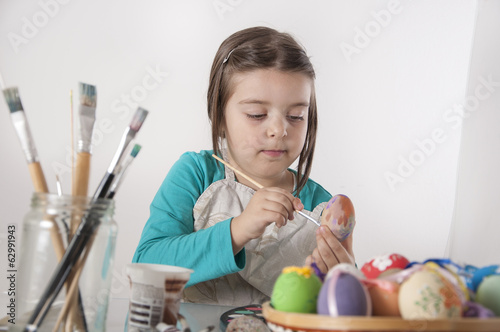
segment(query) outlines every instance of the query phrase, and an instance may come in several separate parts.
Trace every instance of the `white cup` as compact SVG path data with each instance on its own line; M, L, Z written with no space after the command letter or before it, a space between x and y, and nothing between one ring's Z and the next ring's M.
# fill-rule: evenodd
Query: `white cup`
M157 264L133 263L127 265L127 274L130 280L131 286L128 321L128 331L132 332L156 331L156 326L160 323L176 326L179 312L181 296L183 290L190 277L190 274L195 271L186 268Z

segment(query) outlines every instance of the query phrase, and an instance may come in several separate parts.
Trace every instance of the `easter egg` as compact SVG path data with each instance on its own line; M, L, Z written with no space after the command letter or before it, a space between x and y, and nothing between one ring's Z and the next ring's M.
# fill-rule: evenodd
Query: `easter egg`
M394 254L381 255L374 258L362 266L361 270L367 278L372 279L384 276L391 273L397 272L405 268L409 263L408 259L401 255L396 253L392 253Z
M372 303L372 314L375 316L393 316L400 317L401 315L399 308L399 292L400 286L397 282L378 279L366 279L362 281L367 287Z
M485 277L483 281L479 284L476 295L476 302L491 310L496 316L500 316L500 275L492 275Z
M288 312L303 313L316 313L317 297L322 285L321 281L316 275L310 266L302 267L291 266L291 267L284 268L282 272L275 282L271 296L271 305L277 310Z
M356 275L339 269L337 269L327 277L321 289L318 299L318 314L333 316L367 316L371 315L371 301L367 289Z
M462 308L462 303L459 295L455 287L444 277L434 270L423 269L414 273L401 284L398 300L401 314L404 319L436 319L457 318L461 316Z
M476 269L474 272L471 279L471 287L472 291L476 292L479 286L485 277L493 275L500 275L500 265L491 265L489 266L484 267Z
M429 261L423 265L425 268L436 271L438 273L442 276L446 278L455 289L456 293L459 297L463 305L469 300L469 292L465 284L465 283L459 275L449 268L449 265L440 265L433 261Z
M330 228L332 232L340 241L344 241L352 232L356 223L355 218L355 214L353 205L350 199L344 195L339 194L332 197L327 204L322 213L321 220L321 225L326 225Z
M491 310L476 302L468 301L465 304L463 312L463 317L486 318L491 318L495 317L495 315Z

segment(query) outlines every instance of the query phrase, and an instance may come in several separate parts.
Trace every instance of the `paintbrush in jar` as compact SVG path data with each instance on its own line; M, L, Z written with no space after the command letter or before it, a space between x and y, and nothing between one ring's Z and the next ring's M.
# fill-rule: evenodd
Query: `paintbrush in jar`
M38 155L30 129L19 94L18 87L10 87L12 88L3 89L4 96L9 108L13 125L16 131L27 161L35 192L42 193L48 193L48 187L40 164ZM51 227L50 234L53 246L58 260L61 260L65 252L64 242L57 222L49 216L45 219L52 222L53 227Z
M104 198L108 196L110 187L116 175L119 170L119 164L128 146L135 136L140 129L148 114L148 111L144 109L139 107L136 112L129 126L125 131L113 158L110 164L106 173L100 183L94 195L94 198Z
M27 119L21 101L17 87L3 89L3 94L10 110L10 112L12 123L16 131L27 161L29 170L32 180L34 186L35 192L48 193L48 188L43 171L40 164L38 155Z
M96 232L100 224L100 220L96 211L92 207L80 224L75 234L71 240L61 260L55 270L48 284L31 314L24 329L26 331L37 330L43 322L50 308L67 280L69 275L73 269L78 270L78 263L82 257L83 251L90 250ZM102 198L104 198L108 195L110 186L116 174L115 174L118 163L122 158L124 152L141 127L148 113L149 112L139 107L130 125L127 129L124 134L108 171L101 182L93 197L95 204Z
M96 86L84 83L79 83L80 103L78 112L79 128L77 135L77 153L75 175L75 182L72 191L72 196L87 196L90 170L90 166L92 139L94 125L96 118L96 101L97 103Z
M140 151L142 147L138 144L135 144L131 152L124 160L119 167L115 177L110 187L109 193L106 196L106 198L110 199L114 198L114 196L118 188L122 182L125 174L128 168Z

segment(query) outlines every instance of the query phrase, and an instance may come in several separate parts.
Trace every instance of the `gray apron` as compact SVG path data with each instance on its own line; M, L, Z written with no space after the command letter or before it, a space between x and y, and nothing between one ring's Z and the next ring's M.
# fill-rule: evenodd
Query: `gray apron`
M242 271L199 283L184 290L184 302L207 303L237 306L242 306L254 303L261 303L270 299L275 280L280 275L283 268L291 265L302 266L307 256L311 254L316 246L315 233L318 226L296 213L294 220L287 222L286 226L280 228L276 227L274 223L269 225L261 237L250 241L245 245L246 257L246 265ZM195 231L210 227L229 218L239 216L247 205L255 192L254 190L236 181L233 171L225 167L225 179L214 182L206 189L196 202L193 211ZM318 220L327 202L319 204L312 212L302 211Z

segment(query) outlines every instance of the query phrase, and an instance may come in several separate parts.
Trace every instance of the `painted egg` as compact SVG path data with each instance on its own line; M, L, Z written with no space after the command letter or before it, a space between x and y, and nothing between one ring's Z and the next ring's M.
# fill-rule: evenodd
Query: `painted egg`
M459 295L455 287L443 276L433 270L423 269L412 274L407 280L403 282L400 288L398 301L401 314L404 319L437 319L456 318L461 316L462 310L462 303Z
M468 301L465 305L463 313L463 317L468 317L483 318L481 319L487 318L491 318L495 317L495 315L491 310L476 302Z
M396 253L391 254L383 255L374 258L362 266L361 270L367 278L372 279L382 277L387 275L393 273L400 271L406 267L409 263L408 259L401 255Z
M318 314L333 316L371 316L371 301L366 287L357 276L353 274L336 268L326 279L321 289L318 299Z
M320 280L314 272L312 268L308 266L302 267L291 266L291 267L284 268L282 272L275 282L271 297L271 305L277 310L288 312L305 313L315 313L316 309L318 294L321 288L322 284Z
M466 287L465 283L460 276L449 268L449 265L440 265L433 261L429 261L423 265L425 268L436 271L438 273L442 276L446 278L455 289L458 295L463 305L470 299L469 294L468 288Z
M492 265L488 266L476 269L473 274L472 277L470 286L471 286L472 291L476 292L479 286L485 277L493 275L500 275L500 265Z
M483 281L479 284L475 298L476 302L491 310L496 316L500 316L500 275L492 275L485 277Z
M367 287L372 303L372 314L375 316L395 316L399 317L401 316L399 308L399 292L400 286L397 282L379 279L364 279L363 282Z
M321 225L326 225L330 228L332 232L340 241L344 241L352 232L356 223L355 218L355 214L353 205L351 201L346 195L339 194L332 197L327 204L322 213L321 220Z
M353 274L359 279L365 279L365 275L354 265L347 263L339 263L331 268L328 272L325 279L328 279L336 270L340 270L349 273Z

